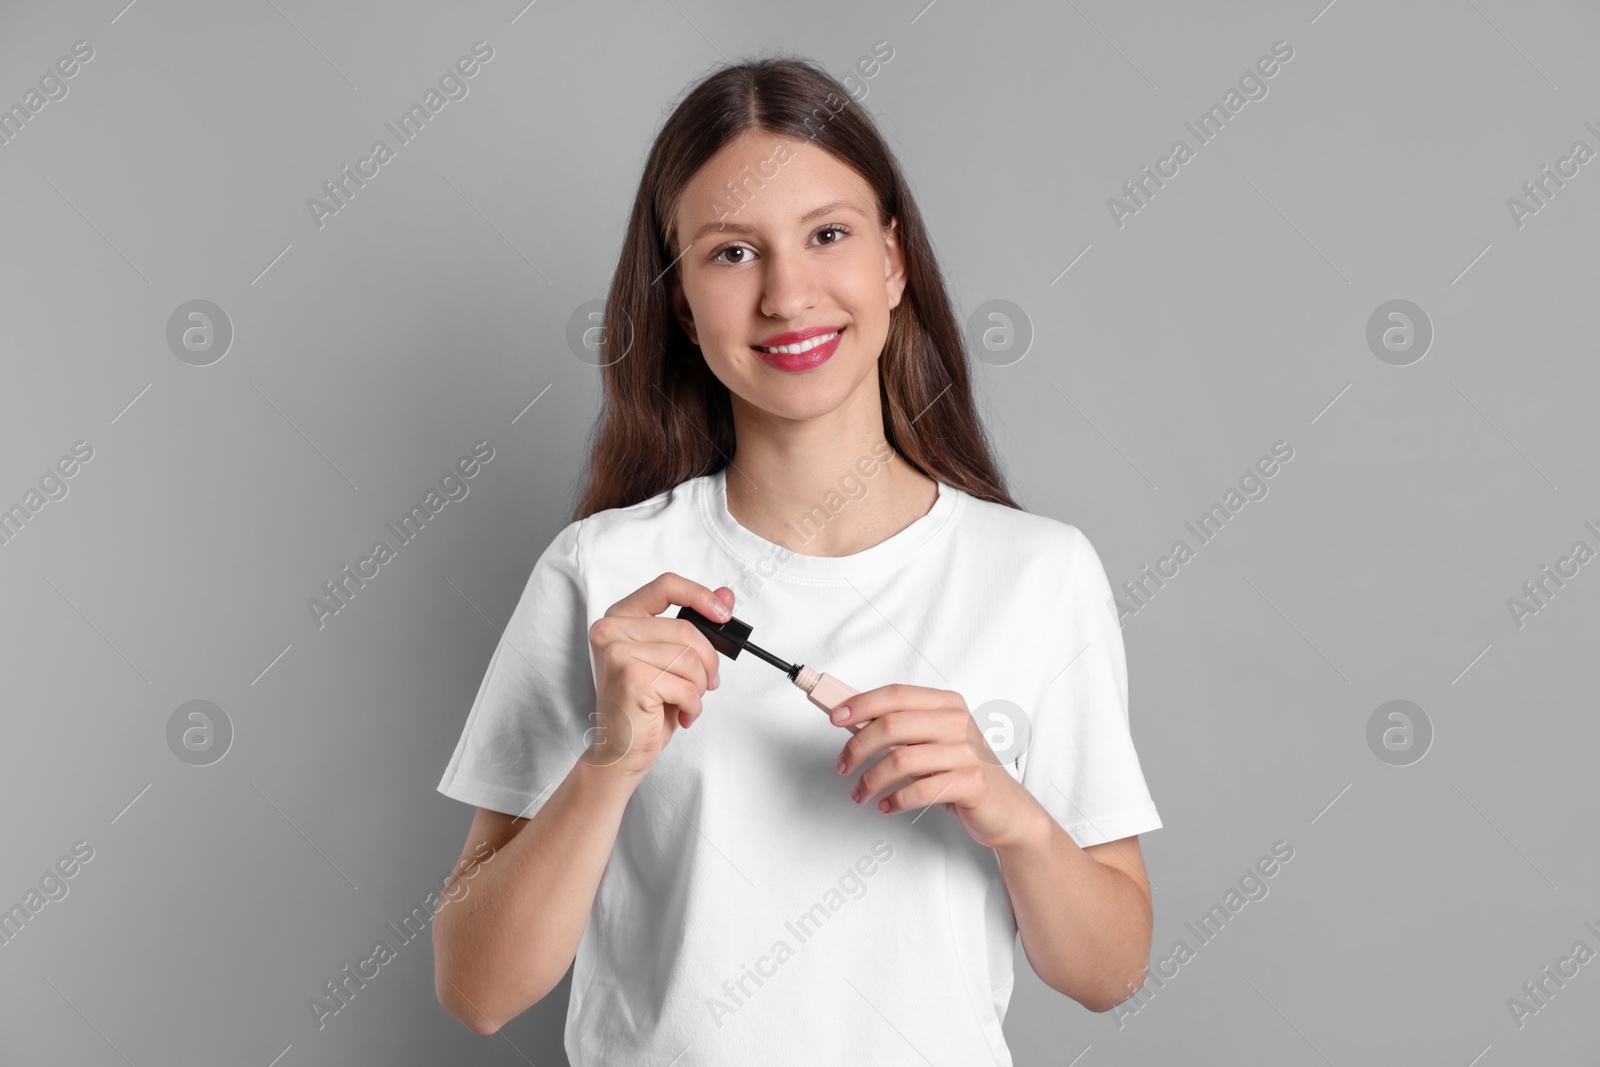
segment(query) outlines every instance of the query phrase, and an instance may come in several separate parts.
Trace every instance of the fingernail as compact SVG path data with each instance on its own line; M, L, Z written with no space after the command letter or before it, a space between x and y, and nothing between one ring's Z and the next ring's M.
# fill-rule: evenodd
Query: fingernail
M731 615L730 610L720 599L714 600L713 613L716 618L726 621Z
M840 756L836 762L836 769L837 773L842 774L845 772L846 762L843 756Z
M713 676L710 688L714 690L720 686L720 670Z
M838 723L842 723L848 719L849 715L849 707L842 705L833 711L831 717L833 722Z

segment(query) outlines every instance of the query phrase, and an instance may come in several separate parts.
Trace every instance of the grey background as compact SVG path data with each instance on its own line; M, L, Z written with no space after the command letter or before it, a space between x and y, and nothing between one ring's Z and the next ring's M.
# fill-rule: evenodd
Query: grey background
M882 39L895 49L863 98L905 165L962 316L995 298L1024 308L1035 335L1025 359L974 368L981 406L1019 500L1088 533L1115 587L1153 562L1278 439L1295 458L1126 625L1133 733L1165 828L1142 839L1155 891L1154 960L1182 937L1196 953L1131 1019L1090 1013L1038 982L1022 954L1007 1032L1017 1063L1560 1064L1595 1063L1600 965L1592 962L1519 1030L1505 1002L1600 923L1596 817L1596 562L1518 629L1506 601L1600 522L1593 423L1598 162L1591 162L1519 230L1505 202L1600 124L1600 11L1577 2L1027 4L663 3L112 3L8 6L0 26L0 103L9 106L81 38L96 54L0 154L5 256L0 257L0 505L10 507L79 439L95 456L0 554L5 659L0 902L9 908L79 839L96 854L0 953L0 1061L94 1064L559 1063L569 980L497 1036L475 1037L436 1006L428 940L413 942L319 1032L305 1003L446 875L472 812L434 791L491 652L537 555L565 522L598 400L597 372L565 344L573 309L603 295L651 135L687 85L719 61L778 47L813 57L841 78ZM496 51L456 99L319 230L305 205L480 38ZM305 604L482 439L496 458L320 631ZM1296 52L1223 132L1119 230L1105 205L1281 39ZM1392 298L1419 304L1436 333L1424 359L1392 367L1366 346L1367 317ZM195 698L220 704L235 732L223 761L190 767L167 748L168 717ZM1426 759L1393 767L1367 747L1368 717L1388 699L1414 700L1435 731ZM195 368L167 348L168 316L194 298L219 304L235 332L224 359ZM1202 947L1188 930L1279 839L1296 853L1215 940Z

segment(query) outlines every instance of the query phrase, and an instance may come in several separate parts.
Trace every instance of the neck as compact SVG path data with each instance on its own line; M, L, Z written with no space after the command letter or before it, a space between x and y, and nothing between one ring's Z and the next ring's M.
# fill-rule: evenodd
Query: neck
M735 402L736 451L725 471L728 512L743 527L773 543L802 555L833 557L851 555L876 545L927 514L939 497L936 481L907 464L887 443L883 430L881 405L875 388L858 391L872 403L846 404L822 417L800 420L784 419L765 413L740 412Z

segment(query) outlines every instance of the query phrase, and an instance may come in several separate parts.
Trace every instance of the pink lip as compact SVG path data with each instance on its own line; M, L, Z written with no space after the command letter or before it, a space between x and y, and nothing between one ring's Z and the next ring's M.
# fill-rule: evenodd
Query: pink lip
M797 344L817 336L824 335L845 328L841 326L816 326L771 336L758 344L762 347L771 347Z
M788 373L802 373L820 366L835 354L843 337L844 327L821 327L780 335L775 339L769 339L768 344L796 344L808 339L838 330L838 335L832 340L803 353L795 354L766 352L752 346L752 351L764 362L775 369Z

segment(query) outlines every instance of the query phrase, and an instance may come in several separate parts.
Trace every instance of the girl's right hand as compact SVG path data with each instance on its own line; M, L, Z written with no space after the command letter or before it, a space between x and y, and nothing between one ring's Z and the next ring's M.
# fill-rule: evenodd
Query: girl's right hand
M730 619L734 595L726 585L715 591L668 571L612 605L588 630L596 669L596 710L590 733L592 738L582 758L591 764L615 768L629 778L643 775L653 764L678 726L690 727L701 715L703 693L720 685L718 654L698 627L686 619L656 617L672 606L690 607L718 623Z

